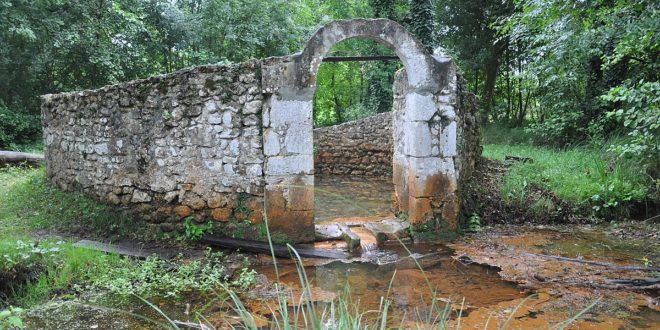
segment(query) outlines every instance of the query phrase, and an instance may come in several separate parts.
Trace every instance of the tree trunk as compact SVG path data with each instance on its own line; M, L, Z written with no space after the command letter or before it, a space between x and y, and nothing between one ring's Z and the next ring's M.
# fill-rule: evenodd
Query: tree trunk
M507 97L507 108L506 113L505 120L509 121L511 118L512 104L512 90L510 72L510 49L507 48L506 53L506 75Z
M506 42L502 41L497 41L493 47L490 58L486 61L485 68L485 74L484 91L482 101L482 107L487 117L490 113L494 104L494 91L499 67L500 59L506 47Z
M0 164L11 164L18 165L24 163L33 166L37 166L41 165L44 161L44 156L42 155L27 153L7 151L0 151Z

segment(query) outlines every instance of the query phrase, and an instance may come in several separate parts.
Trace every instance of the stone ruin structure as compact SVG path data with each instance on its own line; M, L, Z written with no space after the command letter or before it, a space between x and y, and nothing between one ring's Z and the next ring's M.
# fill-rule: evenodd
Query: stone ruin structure
M394 77L394 113L379 115L374 121L387 122L371 133L366 130L355 131L354 138L365 142L357 145L356 153L365 152L373 164L347 162L352 174L378 174L391 171L396 197L396 210L413 225L431 224L438 230L456 230L459 220L461 186L473 169L476 157L480 154L478 121L474 97L468 93L454 63L442 54L431 55L413 36L397 23L386 19L333 21L316 32L299 54L227 65L208 65L92 90L42 96L43 133L48 179L64 190L81 192L118 207L134 210L150 226L163 231L181 230L184 218L191 217L199 223L214 219L218 224L250 221L256 228L267 222L271 232L283 234L292 242L314 241L314 157L312 107L316 74L323 58L334 44L353 37L369 38L387 46L397 54L404 66ZM339 167L326 162L317 166L319 172L335 173ZM377 138L368 134L388 134Z

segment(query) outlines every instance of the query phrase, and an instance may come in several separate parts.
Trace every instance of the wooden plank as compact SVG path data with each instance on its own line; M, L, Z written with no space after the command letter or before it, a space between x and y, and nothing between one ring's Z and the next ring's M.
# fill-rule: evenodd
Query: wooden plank
M207 235L202 238L202 242L206 243L212 246L233 249L239 249L248 252L268 254L271 254L271 250L268 242L238 239L209 235ZM351 257L349 253L340 251L326 250L297 246L293 247L302 258L315 258L338 259L347 259ZM273 244L273 251L275 256L285 258L294 258L295 255L292 254L286 246L278 245Z
M398 56L327 56L321 61L326 62L345 62L368 61L392 61L390 60L398 61L400 60Z
M27 153L20 152L6 151L0 151L0 164L17 164L26 163L33 166L40 166L44 161L44 157L43 155Z
M177 253L172 251L142 249L132 245L118 244L117 245L88 240L80 240L73 245L76 247L83 248L107 253L111 253L141 259L145 259L150 256L154 255L165 260L172 258Z

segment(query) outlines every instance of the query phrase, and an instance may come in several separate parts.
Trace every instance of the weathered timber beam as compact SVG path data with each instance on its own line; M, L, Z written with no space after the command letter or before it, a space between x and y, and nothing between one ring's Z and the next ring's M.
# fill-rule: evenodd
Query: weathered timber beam
M393 60L398 61L400 60L398 56L341 56L330 56L323 58L322 62L346 62L369 61L388 61Z
M207 235L202 238L202 242L206 243L212 246L233 249L238 249L249 252L258 253L270 254L271 250L269 244L265 242L249 240L236 239L225 237ZM323 249L318 249L298 246L294 246L294 248L300 257L307 258L345 259L351 258L350 254L346 252ZM288 258L293 258L296 256L285 246L273 244L273 252L277 257Z

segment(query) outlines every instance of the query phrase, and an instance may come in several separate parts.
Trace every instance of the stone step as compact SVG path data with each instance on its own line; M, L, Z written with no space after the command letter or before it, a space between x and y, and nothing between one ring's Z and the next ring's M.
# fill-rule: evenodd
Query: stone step
M343 233L338 224L316 224L315 227L315 236L317 241L322 240L320 241L331 240L341 240Z
M379 248L379 243L375 235L369 230L363 227L351 227L350 230L359 237L360 241L360 246L363 253L375 250Z
M336 218L327 221L323 221L320 225L335 224L343 224L349 226L360 226L366 223L378 222L387 219L395 218L394 214L389 213L391 214L362 217L344 217Z
M349 252L355 251L356 248L361 246L360 245L360 237L353 232L348 226L342 224L338 224L339 229L342 233L342 239L347 242Z
M372 222L366 223L362 226L371 232L377 238L379 245L386 241L395 241L398 239L402 239L410 236L410 232L409 230L410 224L406 221L401 220L394 217L394 218L387 219L377 222Z

